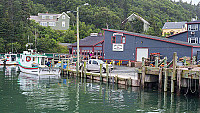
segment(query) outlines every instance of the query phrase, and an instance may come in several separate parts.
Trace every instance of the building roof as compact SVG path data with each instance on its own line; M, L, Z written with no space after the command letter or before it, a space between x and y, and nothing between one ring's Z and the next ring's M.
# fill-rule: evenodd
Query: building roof
M146 20L139 16L133 13L131 15L122 22L122 24L127 23L125 22L134 20L135 17L139 19L145 23L146 24L150 25L149 22L146 21Z
M58 43L63 46L68 46L72 45L72 43Z
M85 37L85 38L80 40L79 42L79 46L94 46L104 41L104 36L87 36L89 37ZM76 46L77 44L77 42L76 42L72 44L72 46Z
M167 38L165 38L154 36L142 34L130 32L121 30L108 29L104 29L102 30L116 32L120 33L124 33L124 34L136 36L140 37L154 40L161 41L169 43L177 44L180 45L194 47L200 47L200 44L194 44L182 41L175 40Z
M185 24L188 22L184 21L186 22L166 22L163 27L162 29L181 29L185 27Z
M200 20L196 20L196 21L189 22L186 24L191 24L200 23Z

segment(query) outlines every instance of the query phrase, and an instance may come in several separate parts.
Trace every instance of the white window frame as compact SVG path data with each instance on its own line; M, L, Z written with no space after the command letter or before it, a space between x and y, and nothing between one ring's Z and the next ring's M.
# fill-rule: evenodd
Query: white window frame
M53 16L49 16L49 19L53 19Z
M198 31L198 24L190 24L192 25L188 25L188 31Z
M47 26L47 22L40 22L40 25L45 26Z
M65 15L62 15L62 19L65 19Z
M198 42L198 37L190 37L192 38L188 38L188 43L192 43L192 41L194 41L196 42L192 44L198 44L199 40Z
M56 26L55 23L56 22L49 22L49 26Z
M42 19L46 19L46 16L44 15L42 15Z
M62 25L62 27L65 27L65 22L63 20Z

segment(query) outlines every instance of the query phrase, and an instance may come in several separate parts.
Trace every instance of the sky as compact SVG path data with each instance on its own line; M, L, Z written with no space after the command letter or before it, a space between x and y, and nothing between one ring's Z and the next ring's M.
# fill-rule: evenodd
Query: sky
M192 0L192 4L198 4L199 1L200 3L200 0ZM191 0L181 0L184 2L188 1L186 2L189 3L190 3ZM174 1L178 1L180 0L176 0Z

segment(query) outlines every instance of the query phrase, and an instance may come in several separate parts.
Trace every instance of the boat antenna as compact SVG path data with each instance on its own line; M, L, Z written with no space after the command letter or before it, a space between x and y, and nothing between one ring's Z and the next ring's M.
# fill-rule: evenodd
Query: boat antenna
M28 44L29 42L29 34L28 36Z
M35 50L36 48L36 37L37 39L36 34L36 26L35 29Z

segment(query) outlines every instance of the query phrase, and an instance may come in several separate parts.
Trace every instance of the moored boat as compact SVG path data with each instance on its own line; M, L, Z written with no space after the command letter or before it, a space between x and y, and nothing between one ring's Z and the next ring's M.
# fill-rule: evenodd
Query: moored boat
M17 65L18 64L17 61L18 59L17 54L10 53L6 53L8 54L5 54L3 58L0 59L0 65Z
M21 71L25 73L27 73L39 75L60 75L60 71L61 72L59 67L53 67L50 65L48 66L44 64L46 64L46 60L44 60L48 57L43 54L39 54L34 51L35 50L29 49L27 50L29 51L23 51L22 55L21 53L20 55L20 59L18 61L19 66L20 70Z

